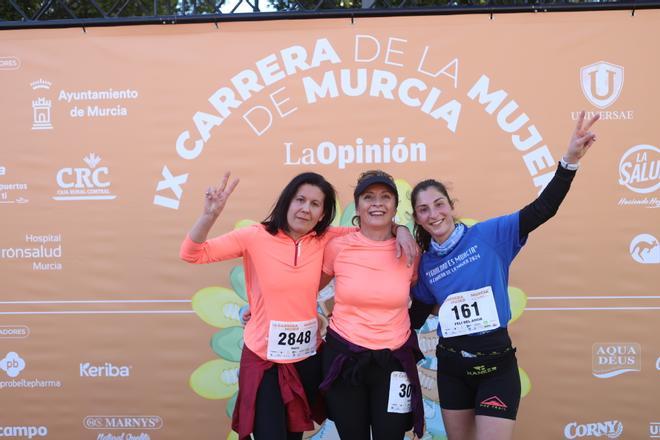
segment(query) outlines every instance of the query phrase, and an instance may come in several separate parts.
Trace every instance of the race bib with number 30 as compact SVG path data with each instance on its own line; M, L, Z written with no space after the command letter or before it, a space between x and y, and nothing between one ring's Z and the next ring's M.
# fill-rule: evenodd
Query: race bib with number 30
M395 413L408 413L412 411L411 402L412 387L406 373L401 371L395 371L391 373L389 393L388 404L388 412Z

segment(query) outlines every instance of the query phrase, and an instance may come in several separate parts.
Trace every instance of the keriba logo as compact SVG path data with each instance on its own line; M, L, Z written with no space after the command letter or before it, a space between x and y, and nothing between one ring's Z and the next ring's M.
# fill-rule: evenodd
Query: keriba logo
M80 363L80 377L120 377L129 377L132 366L116 366L108 362L101 365L93 365L89 362Z

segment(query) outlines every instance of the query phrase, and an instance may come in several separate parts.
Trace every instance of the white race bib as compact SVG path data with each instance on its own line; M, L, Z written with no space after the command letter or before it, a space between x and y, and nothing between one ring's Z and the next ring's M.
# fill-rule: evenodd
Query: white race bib
M439 312L438 316L440 323L443 337L451 337L477 333L498 328L499 326L499 319L493 293L490 285L476 290L456 293L448 296L441 306Z
M317 319L313 319L306 321L270 321L267 355L268 360L290 360L310 356L316 354L318 323Z
M395 371L391 373L388 403L388 412L393 413L408 413L412 411L411 401L412 387L406 373L401 371Z

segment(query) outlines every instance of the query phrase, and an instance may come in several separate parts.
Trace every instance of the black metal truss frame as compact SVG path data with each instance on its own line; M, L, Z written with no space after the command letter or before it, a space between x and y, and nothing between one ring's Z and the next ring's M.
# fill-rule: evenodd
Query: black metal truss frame
M660 9L660 0L260 0L278 2L278 12L261 12L259 0L239 0L228 14L220 10L227 0L112 0L109 7L102 7L101 0L37 0L38 7L31 11L20 5L20 0L0 0L5 3L4 10L0 8L0 30L9 29L46 28L154 24L165 24L262 20L380 16L468 14L477 13L493 14L498 13L615 10L630 10L632 14L641 9ZM253 12L236 12L241 4L246 4ZM86 12L85 17L80 16L75 12L82 7ZM8 9L12 17L3 16Z

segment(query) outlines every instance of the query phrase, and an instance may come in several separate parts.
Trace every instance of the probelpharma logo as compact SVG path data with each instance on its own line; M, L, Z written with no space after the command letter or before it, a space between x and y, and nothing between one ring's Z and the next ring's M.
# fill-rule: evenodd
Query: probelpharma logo
M109 179L109 168L106 166L98 166L102 159L94 153L90 153L82 159L88 167L68 167L60 169L56 175L56 181L60 189L57 192L57 196L53 196L53 200L64 201L97 200L111 200L117 197L111 193L110 187L111 183Z
M88 429L93 430L111 430L116 429L129 430L133 429L138 430L155 430L163 428L163 421L160 416L152 415L139 416L125 415L95 415L91 416L86 416L83 420L83 426Z
M618 438L623 433L623 424L617 420L610 421L598 422L593 423L579 424L576 422L571 422L565 426L564 433L565 438L570 440L578 438L591 437L606 437L612 439Z
M9 352L4 359L0 360L0 367L8 376L13 378L18 376L25 367L26 365L24 360L15 352Z
M595 343L592 347L592 371L594 376L600 378L611 378L625 373L641 371L641 346L637 343Z
M0 381L0 390L7 388L60 388L63 384L58 380L30 379L20 378L22 379L16 379L27 366L27 362L16 352L9 352L0 362L0 367L12 380Z
M640 144L630 148L623 154L619 163L619 178L618 183L631 191L640 194L649 194L657 191L660 187L660 149L652 145ZM656 208L658 203L656 199Z
M638 235L633 238L630 244L629 251L632 259L641 264L660 264L660 245L656 237L650 234L643 233Z
M599 61L590 65L582 67L580 71L581 86L585 97L589 100L589 102L600 109L604 109L612 105L618 98L623 87L624 79L624 67L603 61Z
M80 373L80 377L91 377L95 378L104 377L108 377L112 378L119 377L129 377L131 372L132 366L125 366L127 365L119 366L113 365L112 363L106 362L100 365L93 365L89 362L80 363L79 371Z
M0 426L0 436L5 437L24 437L30 439L36 437L46 437L48 433L48 430L46 426Z

